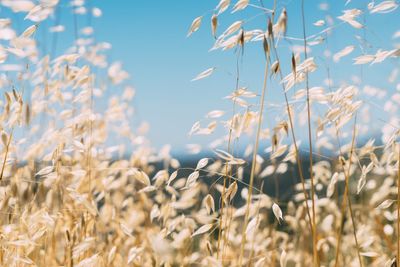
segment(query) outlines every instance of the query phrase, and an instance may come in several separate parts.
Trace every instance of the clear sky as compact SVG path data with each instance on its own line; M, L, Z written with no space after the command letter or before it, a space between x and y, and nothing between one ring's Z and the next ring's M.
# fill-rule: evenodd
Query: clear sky
M136 107L139 118L149 121L151 128L150 136L156 146L169 142L174 148L181 148L187 143L205 143L208 139L203 137L189 139L187 133L195 121L202 119L207 112L214 109L232 110L229 102L221 99L234 90L235 78L228 73L235 73L236 57L233 50L225 52L217 51L207 52L214 42L210 32L210 11L217 5L219 1L183 0L167 1L163 0L147 1L142 0L120 1L94 1L105 13L95 24L99 38L110 41L113 45L112 58L122 59L126 68L132 74L132 82L137 90ZM400 19L398 10L389 14L369 15L367 10L366 18L367 26L365 32L355 29L348 25L344 25L329 37L329 46L333 54L347 45L354 44L360 46L353 35L365 35L367 40L371 42L370 52L379 49L392 49L392 35L399 29ZM345 0L325 1L306 0L306 19L309 35L319 32L322 28L314 27L313 23L329 14L338 22L336 17L341 15L343 9L359 8L364 10L368 1L352 1L345 7ZM242 65L242 84L259 93L261 87L264 60L262 56L260 43L250 45L246 50ZM287 7L289 20L288 36L301 37L300 0L278 1L280 13L283 6ZM359 46L351 55L343 59L340 64L331 63L333 77L342 80L350 80L352 74L359 74L358 69L356 73L348 73L346 66L351 66L353 58L362 54ZM249 6L247 10L231 15L229 10L220 17L220 29L224 28L237 19L249 18L261 12ZM363 75L367 82L380 86L386 83L387 70L383 65L365 70L372 75ZM189 38L185 37L193 18L206 14L201 28ZM214 66L218 67L216 73L207 79L195 82L189 81L201 71ZM265 29L265 16L260 15L245 25L244 27ZM321 80L326 77L326 73L319 73L310 77L313 86L321 85ZM282 102L281 90L277 89L269 95L273 101ZM329 10L325 12L319 9L319 3L329 3ZM321 56L323 49L314 48L313 53ZM282 59L288 61L290 54L287 47L286 52ZM264 1L267 6L271 6L273 1ZM282 42L283 47L292 45ZM395 90L393 86L387 90ZM250 3L259 4L254 0Z
M110 42L113 46L110 56L113 61L122 61L124 67L131 75L130 81L136 89L137 93L134 103L136 111L135 120L147 120L150 124L150 137L156 147L169 143L178 151L188 143L207 143L207 138L188 138L188 132L194 122L203 118L207 112L216 109L231 110L231 104L224 97L233 91L235 83L236 56L234 50L224 52L218 51L209 52L214 40L211 35L210 24L210 17L214 8L218 4L218 0L152 0L92 0L89 5L100 7L103 12L102 17L92 20L97 40ZM333 54L347 45L354 44L358 47L351 55L343 59L340 65L330 62L331 71L334 79L350 81L353 74L348 71L354 57L362 54L359 43L354 35L364 35L371 45L368 49L373 52L379 49L392 49L392 35L398 30L400 18L398 10L389 14L370 15L367 10L365 17L361 16L358 20L366 19L367 27L365 31L355 29L348 25L343 25L329 37L329 47ZM305 10L308 36L323 30L312 24L329 13L337 24L342 9L360 8L364 10L367 1L353 0L346 6L344 0L321 1L313 0L306 0ZM241 65L241 84L256 92L261 92L264 59L260 42L247 46ZM245 24L244 28L256 28L265 29L266 19L259 10L249 6L245 11L230 14L231 8L220 16L219 33L234 21L240 19L254 18ZM285 6L289 17L288 36L302 37L300 0L278 1L278 14ZM363 79L368 79L369 83L381 86L385 85L390 67L372 67L365 71ZM71 14L63 14L60 22L66 26L67 30L61 34L58 49L63 49L63 45L73 38L72 30L73 23ZM193 18L204 14L204 20L201 28L189 38L185 37ZM199 72L214 66L218 69L211 77L197 82L190 82ZM290 62L290 47L301 43L282 41L282 62ZM320 86L327 73L320 71L311 76L311 86ZM282 94L279 88L267 95L272 102L282 103ZM313 48L311 55L318 56L322 55L325 45ZM328 3L330 7L328 11L320 11L319 3ZM84 26L88 21L83 17L78 20L79 26ZM265 0L266 7L272 7L272 0ZM259 4L258 0L251 0L251 4ZM395 90L392 84L388 89Z

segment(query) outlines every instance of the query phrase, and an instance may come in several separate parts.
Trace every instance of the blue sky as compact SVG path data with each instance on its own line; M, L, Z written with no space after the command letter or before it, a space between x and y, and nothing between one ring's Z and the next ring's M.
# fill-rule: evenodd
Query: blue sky
M151 0L92 0L89 4L101 8L104 16L92 20L97 40L110 42L113 47L109 55L112 61L122 61L124 67L131 75L130 81L137 91L137 95L133 103L136 110L135 121L146 120L151 124L149 136L155 146L159 147L168 143L177 150L181 150L188 143L198 143L205 144L213 138L195 137L190 139L187 134L194 122L203 118L207 112L216 109L231 110L231 104L222 98L234 90L235 83L236 56L234 51L208 51L213 44L210 27L210 16L218 1L186 0ZM380 49L393 49L391 35L398 29L399 10L388 14L366 15L367 27L365 31L366 39L371 42L370 52ZM241 64L241 85L260 93L262 82L264 60L260 43L247 45ZM331 8L326 12L319 10L318 4L326 1L307 0L305 6L307 31L309 35L316 33L322 29L311 24L329 14L337 21L336 17L340 15L342 9L358 8L364 9L368 1L354 0L345 8L345 0L327 1ZM266 18L256 9L249 7L245 10L231 15L229 10L220 16L220 32L234 21L257 16L245 25L244 29L265 28ZM354 36L364 34L363 30L356 30L348 25L343 25L329 37L329 47L333 54L349 44L358 44ZM288 36L302 37L300 0L278 1L278 13L286 6L289 20ZM362 54L358 46L351 55L342 60L340 65L330 62L331 73L334 79L348 82L353 74L359 74L361 69L351 68L352 58ZM392 65L364 69L364 82L382 86L386 84L386 77ZM58 48L59 52L73 41L73 22L71 14L62 14L61 21L67 28L66 32L60 34ZM193 18L204 14L203 26L189 38L185 37ZM218 69L211 77L197 82L189 81L202 71L214 66ZM289 48L293 43L281 42L281 62L290 62L290 53ZM323 70L311 75L311 86L319 86L327 75ZM283 100L280 88L276 87L267 96L270 101L279 103ZM326 46L313 48L311 55L320 57ZM78 26L85 26L88 22L84 16L78 19ZM264 1L270 8L272 1ZM387 90L395 90L391 84ZM258 1L252 0L251 3L258 5ZM63 8L63 12L69 12L68 8ZM284 72L291 71L286 68Z
M156 146L169 142L174 147L180 149L187 143L205 143L211 139L203 137L189 139L187 133L195 121L202 119L207 112L214 109L231 110L231 104L222 98L234 90L235 78L228 73L235 73L236 59L234 51L223 52L219 51L207 52L213 43L210 31L210 11L217 5L218 1L187 0L183 1L99 1L95 3L103 10L103 17L95 21L98 37L113 43L112 59L122 59L126 69L131 73L132 81L137 90L137 96L135 104L139 118L149 121L151 128L150 136ZM379 48L392 49L391 36L398 29L399 23L394 23L399 14L397 10L390 14L366 15L367 24L366 39L371 42L370 52L375 51ZM241 83L256 92L260 92L264 60L258 43L250 45L246 50L241 69L243 79ZM347 45L357 44L354 34L362 35L363 31L354 29L348 25L343 25L329 37L329 46L333 54ZM335 79L350 81L351 75L361 73L358 69L351 66L352 59L362 53L358 47L351 55L343 59L340 65L331 62L331 73ZM289 20L288 35L301 37L300 1L277 1L286 4L279 4L279 13L283 6L287 7ZM326 13L318 9L318 4L326 1L305 0L307 30L310 35L321 30L311 24L318 20L323 19ZM384 84L391 66L381 65L365 70L364 80L377 86ZM341 14L342 9L358 8L364 9L367 1L353 1L345 8L345 1L328 1L330 8L328 12L334 19ZM238 19L249 18L261 12L249 6L247 10L231 15L228 11L220 16L221 29ZM206 13L201 29L189 38L185 38L193 18ZM216 73L209 78L196 82L189 82L198 73L212 66L218 67ZM265 16L259 16L244 26L251 28L265 28ZM321 80L327 77L325 72L311 75L311 86L321 85ZM269 96L274 102L282 102L282 94L278 87ZM283 50L282 61L289 61L289 49ZM323 49L315 48L312 53L317 56L322 54ZM291 44L282 43L283 49ZM269 6L271 1L264 1ZM256 4L259 1L250 1ZM353 73L349 72L350 66Z

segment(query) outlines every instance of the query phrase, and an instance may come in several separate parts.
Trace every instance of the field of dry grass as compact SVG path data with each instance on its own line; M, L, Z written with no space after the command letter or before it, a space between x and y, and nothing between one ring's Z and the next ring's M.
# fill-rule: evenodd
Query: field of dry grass
M210 4L211 11L194 19L187 34L191 38L200 30L208 30L218 53L231 52L238 62L233 77L237 86L226 99L232 103L232 110L212 110L202 119L194 123L188 134L215 137L209 152L191 162L173 157L169 146L156 151L146 136L147 124L132 127L134 88L127 83L128 74L119 62L107 62L110 44L96 41L92 36L94 29L89 24L78 30L69 49L60 53L43 54L36 34L39 26L54 34L64 31L64 25L57 25L59 0L4 0L0 3L10 14L21 13L29 24L22 32L15 29L15 16L2 14L0 20L0 126L1 134L0 157L0 266L219 266L333 266L400 266L400 129L399 30L382 47L370 46L363 39L370 16L383 16L398 11L398 0L362 2L363 10L351 7L352 3L340 3L344 10L335 17L325 12L326 6L320 5L321 19L312 24L306 23L309 0L301 0L299 21L292 21L283 1L221 0ZM360 83L363 77L345 82L336 82L329 77L346 56L354 59L346 68L364 71L374 65L389 66L390 72L379 78L389 82L388 89ZM261 88L246 88L241 82L240 63L249 46L259 48L259 57L265 59ZM357 31L360 44L354 41L331 54L327 44L332 32L346 29ZM73 15L101 19L102 11L84 1L67 1ZM265 23L253 29L248 26L251 18L236 20L226 28L219 26L232 15L238 16L248 9L255 10ZM272 93L281 95L283 102L276 106L278 116L269 119ZM193 78L193 83L217 74L218 68L210 67ZM326 81L316 82L312 75L322 69ZM295 27L302 35L294 37L287 34L287 27ZM189 153L196 154L201 148L191 144ZM246 141L244 150L236 146L238 139ZM215 135L216 127L224 129L223 137ZM281 49L292 42L296 44L296 49ZM314 52L314 47L325 47L325 52ZM112 94L117 87L123 94ZM379 125L380 132L372 132Z

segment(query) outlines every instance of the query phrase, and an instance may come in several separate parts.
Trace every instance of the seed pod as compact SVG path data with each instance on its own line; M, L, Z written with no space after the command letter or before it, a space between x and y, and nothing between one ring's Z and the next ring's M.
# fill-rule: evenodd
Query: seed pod
M4 146L6 147L8 142L8 138L7 134L3 131L1 134L1 139Z
M284 37L286 35L287 27L287 13L285 8L283 8L282 12L279 18L277 23L279 28L279 31L283 33Z
M38 27L37 23L36 25L33 25L29 27L23 32L21 36L27 38L28 38L34 33L35 33Z
M238 41L239 45L243 47L244 45L245 40L244 39L244 31L242 28L241 31L240 30Z
M188 33L187 36L188 37L193 33L195 32L200 28L202 20L203 17L201 16L196 18L195 18L192 23L191 25Z
M65 238L66 236L67 245L70 245L71 243L71 239L70 234L68 230L66 230L65 235L66 235Z
M268 20L268 37L272 37L273 39L273 25L270 17Z
M339 156L339 162L340 162L342 166L345 166L346 162L343 156Z
M276 146L277 148L278 142L278 137L276 133L272 136L272 150L275 151Z
M236 195L238 188L238 184L237 186L236 180L235 182L231 184L228 188L226 192L224 201L227 202L231 201L234 197Z
M15 88L12 89L13 95L15 100L18 101L19 99L18 94L15 89Z
M66 65L64 69L64 77L67 79L69 79L68 75L69 77L69 65Z
M296 62L294 54L292 53L291 63L292 67L293 77L294 75L294 79L296 82Z
M8 92L5 92L5 96L7 104L10 105L11 103L11 97Z
M203 201L206 208L208 214L210 214L215 211L215 206L213 197L212 197L209 193L204 199Z
M269 57L269 47L267 39L264 33L263 40L263 47L266 58Z
M288 134L289 126L287 122L288 121L284 121L280 123L281 128L283 129L287 136Z
M26 125L29 125L30 123L30 119L31 117L29 104L25 104L25 121Z
M213 254L213 252L211 243L207 240L206 245L207 245L207 249L211 257Z
M278 72L280 68L279 61L275 61L271 66L272 75L276 75Z
M211 19L211 22L212 34L215 39L216 39L216 33L218 22L218 16L215 14L214 13Z

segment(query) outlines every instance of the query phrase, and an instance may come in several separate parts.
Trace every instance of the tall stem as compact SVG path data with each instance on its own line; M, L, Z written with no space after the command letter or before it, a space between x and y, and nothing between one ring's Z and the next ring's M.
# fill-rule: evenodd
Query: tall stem
M231 179L231 174L228 174L228 164L226 164L225 169L222 192L221 193L221 206L220 210L221 212L219 222L219 226L217 246L217 259L219 259L220 253L221 240L223 238L226 243L228 233L222 237L223 224L224 208L224 202L226 191L226 187L230 185ZM232 136L233 132L232 130L234 121L235 111L236 100L234 100L233 103L232 114L232 118L229 131L228 140L227 152L231 154L231 148ZM239 87L240 73L239 69L239 65L240 49L238 49L238 53L237 57L236 68L237 73L236 74L236 84L235 89L236 91ZM224 248L225 244L224 245L222 249L222 254L221 256L223 261ZM228 231L229 233L229 229L228 227Z
M309 80L308 73L307 69L305 70L306 80L307 106L308 126L308 130L309 152L310 172L311 188L312 212L312 221L313 243L313 258L314 266L319 266L318 258L317 245L317 232L316 223L315 200L314 178L313 171L313 148L312 144L311 121L311 112L309 92ZM302 4L301 8L302 14L303 34L304 42L304 50L305 60L307 60L307 49L306 30L305 25L304 4L304 0L302 0Z
M397 255L396 260L397 266L400 266L400 144L398 144L398 168L397 187Z
M349 159L349 165L346 172L344 165L342 165L343 172L345 176L345 191L343 197L341 208L341 217L338 234L336 250L335 261L335 267L337 267L339 258L341 239L342 234L346 208L346 201L348 202L351 220L353 227L353 236L356 244L357 254L360 266L362 267L363 264L359 249L358 240L356 234L356 228L351 201L350 197L349 188L349 181L350 175L351 161L353 156L356 136L357 114L354 119L354 122L351 147ZM343 153L339 147L340 156L343 157ZM337 131L337 136L339 137L338 129Z
M249 214L251 199L253 188L254 180L254 176L256 164L256 160L259 144L259 140L262 124L262 116L264 108L265 93L266 93L268 74L269 62L269 58L267 55L265 66L262 93L260 101L260 107L258 117L258 123L255 142L255 145L253 149L253 153L251 169L249 185L249 189L247 197L247 204L246 209L242 231L242 236L240 253L239 262L239 266L242 266L242 263L244 251L244 246L246 242L246 231Z
M291 112L287 94L285 90L285 86L284 83L281 83L284 96L285 99L286 111L288 113L289 125L295 152L297 166L301 182L302 190L302 191L304 195L304 201L306 208L307 216L309 223L310 230L312 235L314 234L312 230L312 223L308 201L308 194L305 185L305 181L303 173L302 161L300 155L297 143L295 134L294 129L293 117ZM272 45L275 57L278 63L280 64L279 56L276 49L275 44L274 38L272 35ZM282 82L283 79L283 75L280 67L279 70L279 75Z

